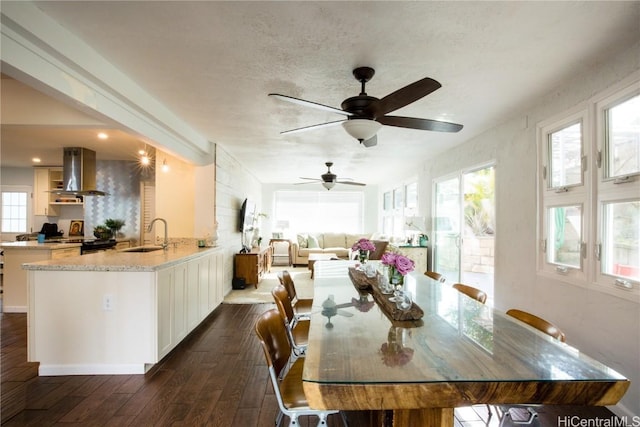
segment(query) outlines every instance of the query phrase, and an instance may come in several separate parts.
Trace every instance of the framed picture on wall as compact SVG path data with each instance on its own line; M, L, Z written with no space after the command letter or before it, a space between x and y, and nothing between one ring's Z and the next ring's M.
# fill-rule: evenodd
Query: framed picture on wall
M388 192L385 192L383 198L383 210L388 210L392 209L392 194L389 190Z
M84 221L82 220L71 220L70 225L69 232L69 236L72 237L76 237L80 236L80 237L84 235Z
M393 190L393 203L394 209L401 209L403 206L403 195L402 188L398 188Z
M416 182L405 185L405 207L410 208L417 208L418 203L417 184Z

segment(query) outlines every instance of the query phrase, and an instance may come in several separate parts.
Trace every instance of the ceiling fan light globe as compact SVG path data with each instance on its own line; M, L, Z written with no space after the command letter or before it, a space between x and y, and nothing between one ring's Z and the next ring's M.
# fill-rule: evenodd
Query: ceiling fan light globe
M328 190L329 190L334 187L336 183L334 182L322 182L322 185Z
M366 119L350 119L342 123L342 125L348 134L354 138L360 141L368 140L375 135L382 125L382 124L374 120Z

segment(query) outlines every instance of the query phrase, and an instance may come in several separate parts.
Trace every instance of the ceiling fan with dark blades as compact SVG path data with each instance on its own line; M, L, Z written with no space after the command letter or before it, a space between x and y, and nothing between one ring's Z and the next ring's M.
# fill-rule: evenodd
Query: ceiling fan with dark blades
M357 96L348 98L342 102L340 109L314 102L276 93L270 93L269 96L285 101L304 106L347 116L347 119L340 120L298 128L281 132L281 134L289 134L329 127L341 124L350 135L358 140L366 147L376 146L377 142L376 132L383 125L430 131L451 132L459 132L464 125L442 121L418 118L386 115L418 100L440 88L442 84L432 79L427 77L410 84L380 99L368 95L365 91L365 84L375 75L375 69L368 67L360 67L353 70L353 75L361 84L361 93Z
M328 191L336 185L334 184L341 184L361 186L365 186L366 184L353 181L351 178L344 178L341 180L337 180L337 175L331 172L330 168L333 166L333 162L326 162L325 164L328 169L326 173L322 174L320 179L314 178L300 177L300 179L309 180L309 182L296 183L296 185L313 183L320 182Z

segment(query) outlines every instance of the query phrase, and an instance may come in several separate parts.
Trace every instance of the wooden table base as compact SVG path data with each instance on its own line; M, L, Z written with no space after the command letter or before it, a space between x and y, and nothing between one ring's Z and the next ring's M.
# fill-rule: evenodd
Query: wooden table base
M390 410L370 411L369 418L369 425L377 427L449 427L454 426L454 408L429 408L427 409L401 410Z

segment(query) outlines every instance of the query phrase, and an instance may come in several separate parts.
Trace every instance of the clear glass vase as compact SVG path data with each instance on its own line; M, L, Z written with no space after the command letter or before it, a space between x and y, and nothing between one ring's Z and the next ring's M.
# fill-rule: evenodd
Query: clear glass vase
M403 285L404 281L404 277L397 269L393 267L389 267L389 282L395 287L400 287Z

